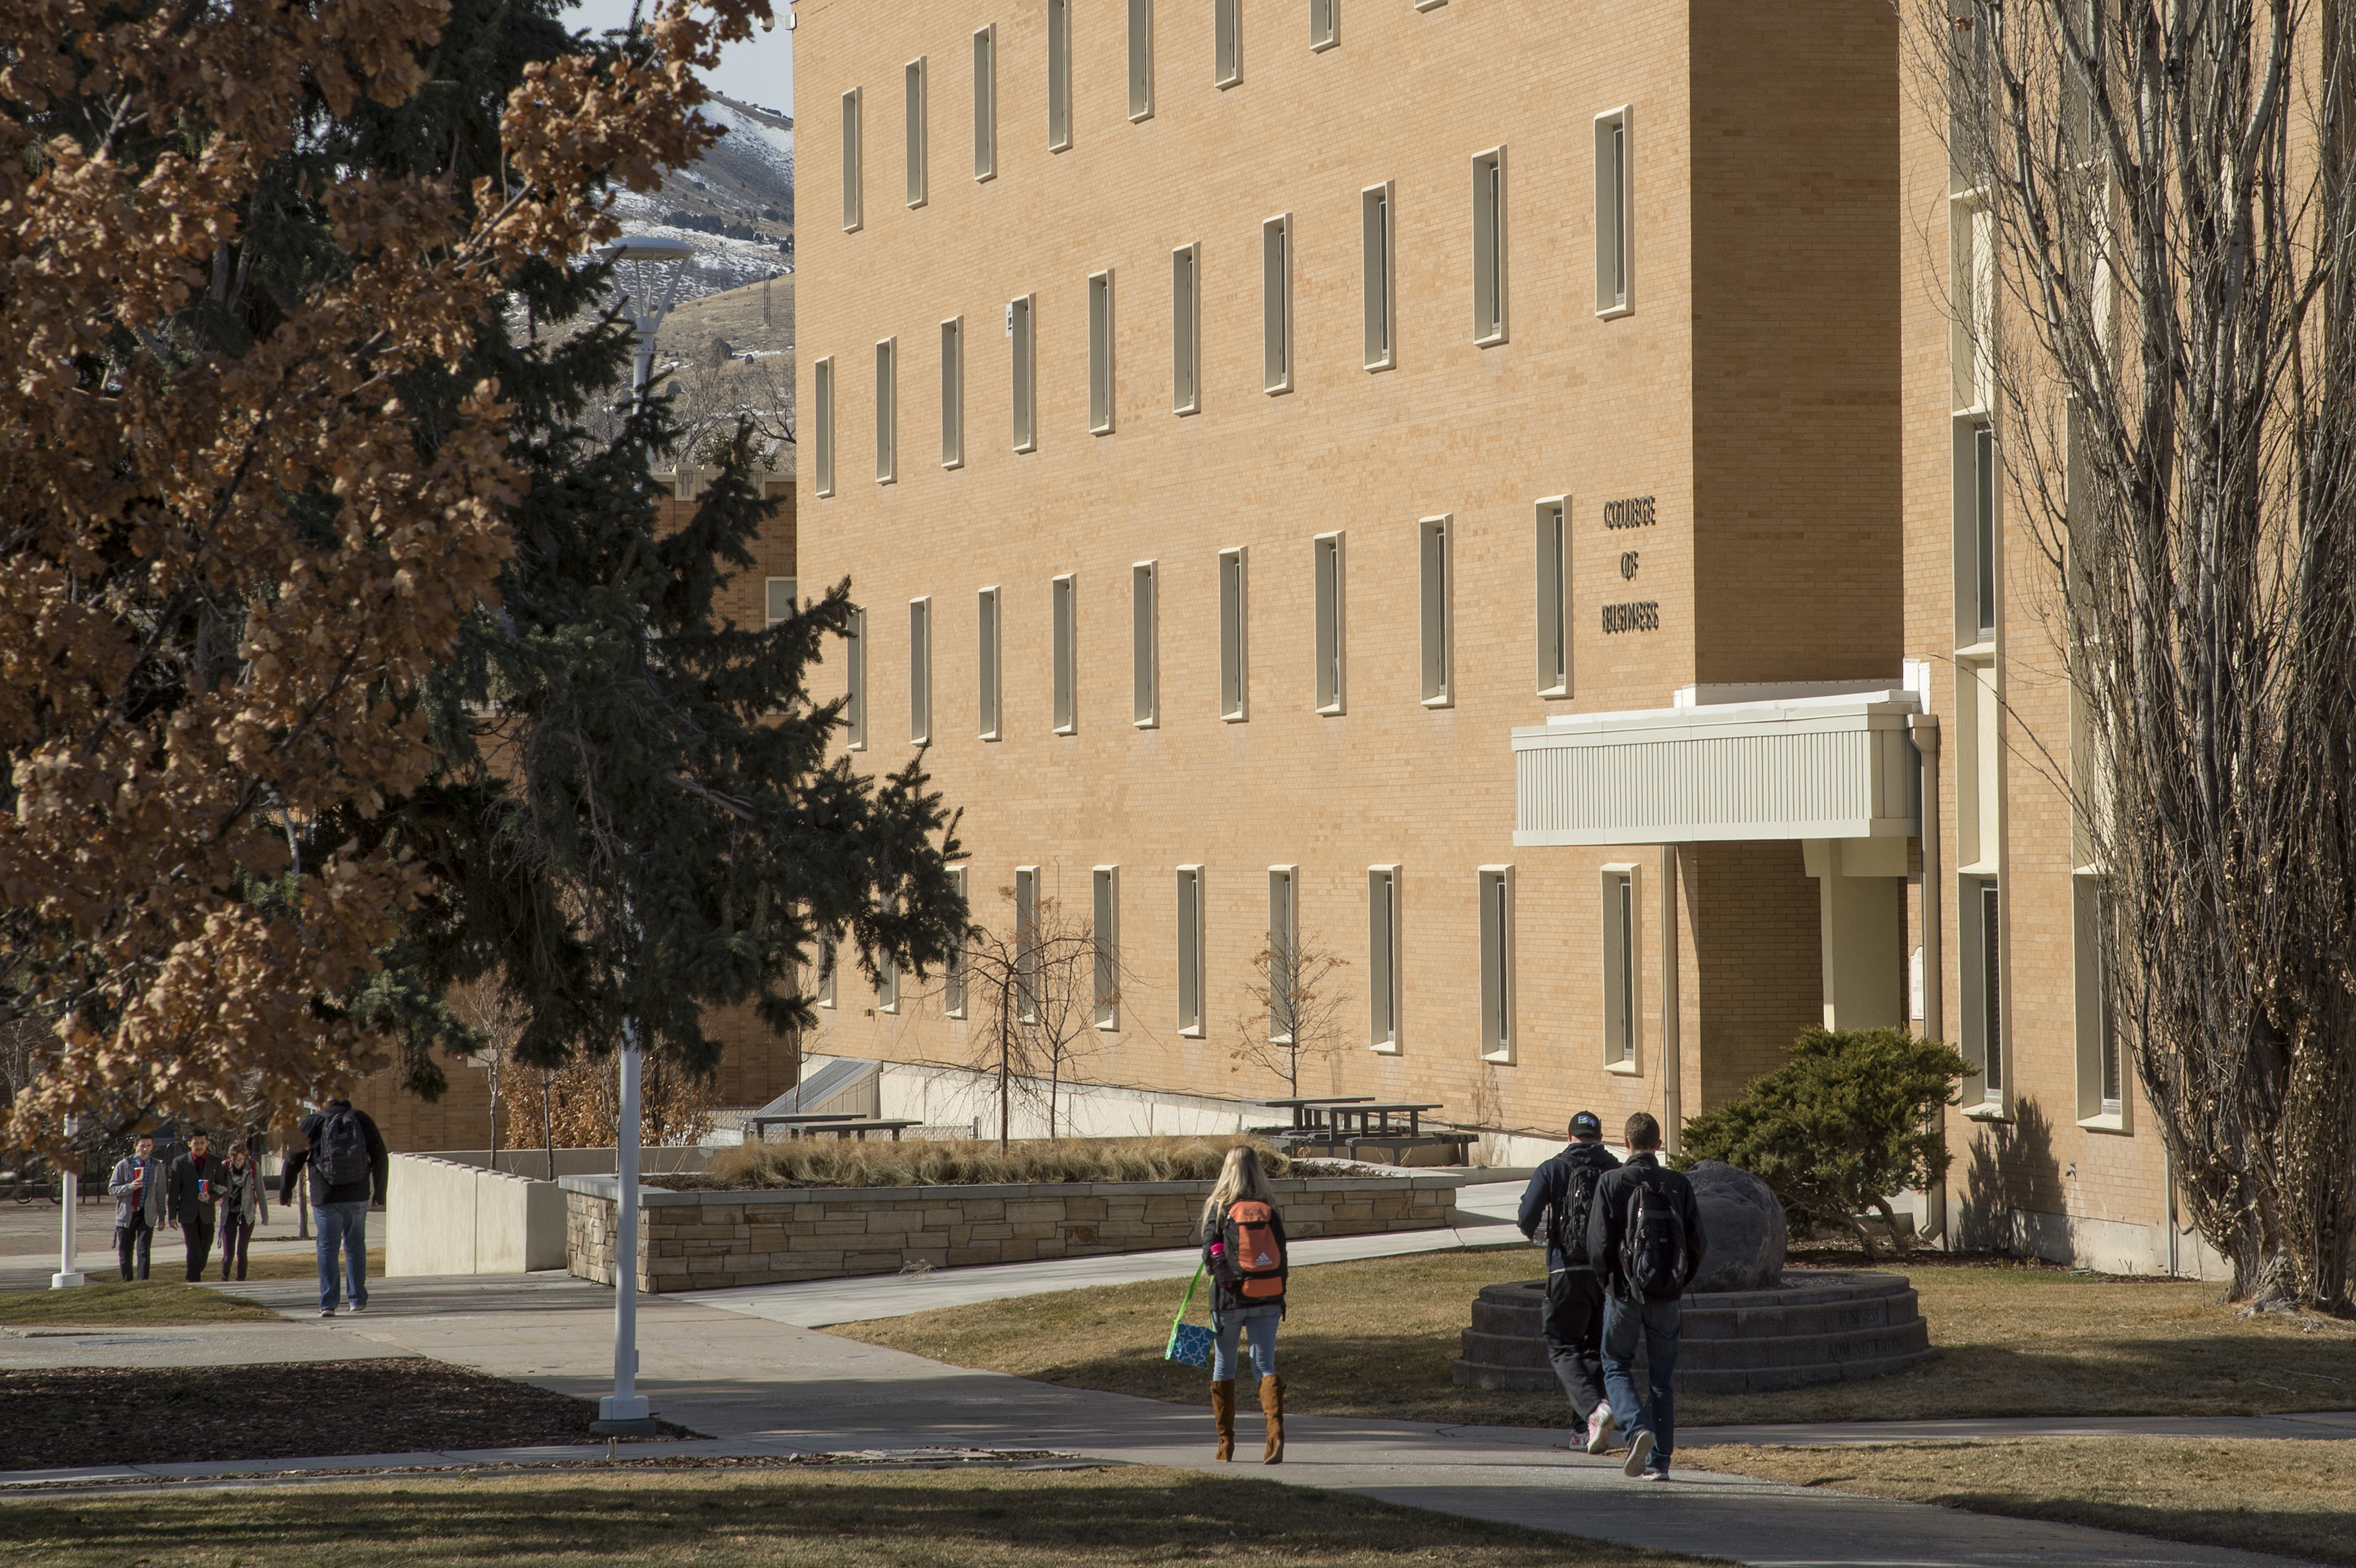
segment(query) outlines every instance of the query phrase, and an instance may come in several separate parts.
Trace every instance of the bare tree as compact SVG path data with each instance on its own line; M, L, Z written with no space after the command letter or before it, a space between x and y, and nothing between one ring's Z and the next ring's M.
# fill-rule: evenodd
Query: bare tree
M490 1099L487 1144L492 1169L498 1170L501 1139L499 1114L503 1090L511 1083L511 1074L522 1066L514 1051L526 1022L526 1011L519 999L494 979L487 978L455 989L451 1001L461 1020L482 1039L483 1044L473 1054L473 1061L486 1070ZM552 1086L553 1074L543 1071L544 1087ZM551 1150L551 1179L554 1174Z
M1001 1146L1008 1143L1012 1102L1016 1095L1036 1096L1043 1081L1048 1137L1056 1136L1061 1084L1094 1052L1101 1008L1118 1004L1119 992L1103 985L1111 955L1099 950L1091 922L1066 915L1058 899L1041 898L1033 911L1023 911L1012 889L1000 890L1013 912L1011 933L978 926L965 960L965 983L984 1011L979 1065L998 1078Z
M2051 624L2082 712L2069 780L2083 842L2107 879L2104 982L2194 1224L2232 1265L2237 1298L2347 1312L2356 1217L2356 6L2298 0L1917 0L1911 37L1921 81L1941 84L1957 207L1955 308L1965 358L2002 402L2002 461L2051 571Z
M1333 1056L1345 1047L1353 997L1342 984L1341 973L1349 961L1321 944L1316 936L1271 932L1268 945L1253 956L1254 978L1245 987L1254 1006L1234 1022L1236 1042L1229 1054L1237 1062L1271 1072L1285 1083L1289 1095L1299 1097L1303 1064Z

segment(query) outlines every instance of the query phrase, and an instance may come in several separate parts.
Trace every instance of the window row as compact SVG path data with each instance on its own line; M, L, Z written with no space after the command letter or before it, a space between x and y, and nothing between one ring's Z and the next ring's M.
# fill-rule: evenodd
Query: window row
M1500 146L1472 158L1472 342L1483 347L1508 340L1505 209L1505 150ZM1360 191L1363 367L1377 372L1397 367L1395 187L1387 181ZM1627 108L1598 118L1596 310L1604 317L1627 314L1630 286L1625 216ZM1286 212L1267 218L1260 227L1262 390L1274 397L1294 389L1293 326L1294 216ZM1202 411L1201 319L1203 247L1197 240L1171 252L1172 411L1182 416ZM1087 429L1097 435L1115 431L1115 272L1108 267L1086 279ZM1038 446L1036 293L1008 302L1003 310L1011 389L1011 449L1031 453ZM940 465L952 470L965 465L966 320L960 315L939 323ZM875 343L875 480L896 483L900 340L895 335ZM814 362L815 488L820 497L835 495L835 358L830 355Z
M1038 938L1041 867L1016 867L1012 887L1017 1014L1026 1016L1037 985L1083 981L1090 987L1090 1018L1096 1028L1115 1032L1122 1029L1121 867L1092 867L1088 928L1085 943L1043 957ZM1639 870L1633 863L1601 867L1597 905L1601 923L1601 1056L1607 1071L1641 1072L1643 991ZM1477 868L1479 976L1475 1040L1483 1061L1514 1065L1522 1036L1516 1015L1516 894L1513 865ZM1407 958L1403 866L1391 862L1365 869L1365 1045L1379 1053L1397 1054L1405 1046L1404 979ZM1309 996L1301 966L1317 961L1302 944L1300 914L1301 866L1267 867L1268 916L1262 956L1270 1042L1291 1043L1307 1019L1327 1017L1335 997ZM1206 865L1174 867L1172 891L1174 1023L1183 1036L1203 1039L1211 1026ZM943 975L942 1010L955 1019L969 1014L966 965L954 958ZM878 965L876 1010L896 1014L902 1004L897 973L886 959ZM823 950L818 979L818 1006L837 1006L836 965L831 950ZM1041 980L1038 965L1068 964L1086 972ZM951 873L962 891L970 868L955 868Z
M1448 708L1455 702L1453 517L1443 515L1417 523L1419 570L1419 701L1427 708ZM1571 695L1568 624L1569 582L1565 497L1537 502L1534 511L1533 550L1537 595L1536 693L1554 699ZM1322 715L1343 715L1348 701L1346 534L1335 532L1311 539L1312 675L1312 707ZM1229 723L1249 720L1250 549L1242 546L1219 552L1216 562L1217 713ZM1145 730L1160 725L1163 713L1160 675L1162 562L1148 560L1131 566L1129 584L1131 725ZM1080 646L1078 576L1060 573L1048 582L1052 731L1065 736L1077 732ZM1002 652L1005 590L992 585L977 592L975 613L976 734L986 741L1004 738ZM909 740L930 744L935 736L935 600L927 594L908 603ZM846 647L846 739L853 751L868 744L867 610L853 611Z

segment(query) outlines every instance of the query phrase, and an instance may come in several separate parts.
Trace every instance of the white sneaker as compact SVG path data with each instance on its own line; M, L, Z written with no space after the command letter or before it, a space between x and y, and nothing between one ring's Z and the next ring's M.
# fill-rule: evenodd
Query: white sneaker
M1589 1422L1584 1448L1589 1455L1600 1455L1610 1449L1616 1428L1616 1419L1611 1406L1606 1403L1598 1404Z
M1647 1468L1640 1478L1649 1482L1668 1482L1671 1477L1669 1470L1658 1468Z
M354 1314L364 1313L368 1310L368 1304L364 1301L351 1303L348 1309Z
M1643 1476L1655 1443L1655 1435L1649 1429L1640 1427L1632 1435L1629 1456L1623 1465L1623 1474L1633 1479Z

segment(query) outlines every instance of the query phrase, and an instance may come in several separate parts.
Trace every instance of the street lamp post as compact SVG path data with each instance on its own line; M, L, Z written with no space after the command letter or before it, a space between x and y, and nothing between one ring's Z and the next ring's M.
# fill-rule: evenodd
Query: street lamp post
M80 1286L87 1283L85 1275L78 1271L78 1241L77 1225L79 1193L78 1151L72 1151L60 1165L60 1200L62 1211L59 1270L51 1276L50 1287L56 1289ZM70 1141L77 1129L74 1121L70 1118L65 1128Z
M636 1288L639 1196L641 1044L636 1019L624 1019L616 1144L615 1392L601 1399L599 1418L591 1428L596 1435L649 1436L656 1431L648 1398L637 1392ZM630 236L604 248L626 283L623 304L637 334L633 382L634 398L642 405L651 376L656 338L694 248L682 240Z

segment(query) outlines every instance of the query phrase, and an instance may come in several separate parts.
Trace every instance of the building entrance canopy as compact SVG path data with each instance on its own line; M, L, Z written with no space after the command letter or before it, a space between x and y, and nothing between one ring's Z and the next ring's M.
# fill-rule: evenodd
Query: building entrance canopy
M1687 688L1674 708L1559 717L1544 725L1514 729L1517 847L1671 844L1724 841L1910 838L1920 835L1920 768L1907 720L1921 709L1914 691L1876 685L1870 689L1822 686Z

